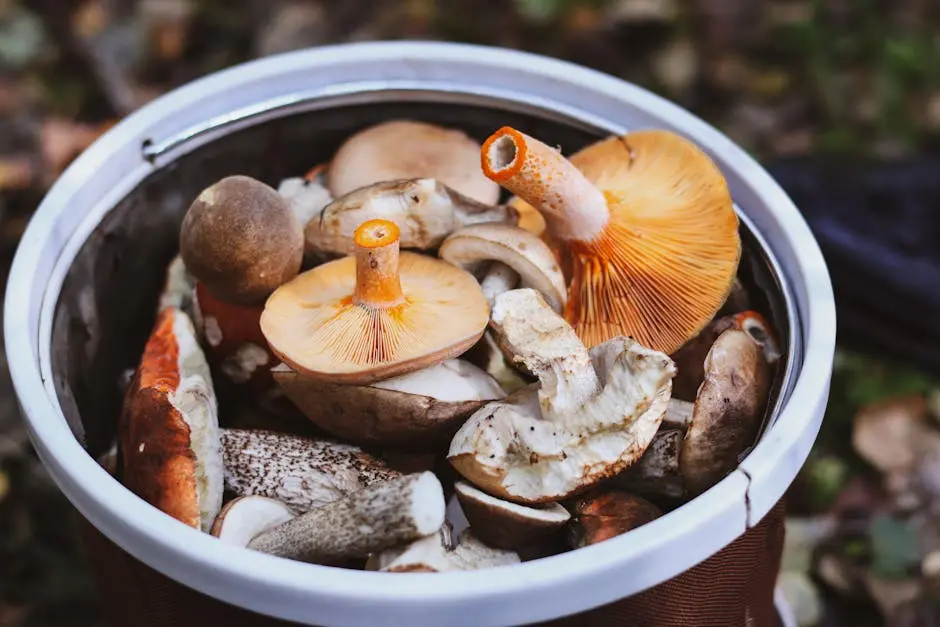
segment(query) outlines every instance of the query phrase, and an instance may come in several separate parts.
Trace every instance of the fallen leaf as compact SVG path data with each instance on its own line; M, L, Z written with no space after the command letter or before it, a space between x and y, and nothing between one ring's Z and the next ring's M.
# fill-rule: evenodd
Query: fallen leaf
M915 447L917 438L921 436L925 428L926 405L924 397L920 395L890 398L865 407L855 417L852 439L854 449L861 457L883 473L902 472L910 472L916 462Z

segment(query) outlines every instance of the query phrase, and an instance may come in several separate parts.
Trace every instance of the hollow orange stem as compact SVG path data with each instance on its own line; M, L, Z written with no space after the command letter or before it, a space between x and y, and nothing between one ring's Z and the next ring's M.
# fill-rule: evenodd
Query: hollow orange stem
M604 194L556 149L511 127L503 127L487 139L481 148L481 165L486 176L545 213L552 235L567 240L591 241L600 234L609 221L610 214Z
M389 308L401 304L404 300L399 274L399 242L400 232L398 227L394 222L378 219L368 221L359 226L354 235L357 280L353 297L353 303L373 308Z

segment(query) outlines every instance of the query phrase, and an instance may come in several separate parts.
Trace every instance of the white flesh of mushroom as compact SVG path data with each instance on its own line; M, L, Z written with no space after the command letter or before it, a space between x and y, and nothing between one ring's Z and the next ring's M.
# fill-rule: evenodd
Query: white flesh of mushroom
M283 503L274 499L258 496L236 497L224 507L217 518L210 534L229 544L241 547L246 547L252 539L265 531L294 518L294 513Z
M328 189L322 185L319 179L307 181L299 176L282 180L278 188L278 192L289 200L292 209L304 228L313 219L319 216L321 212L333 199Z
M517 564L522 561L515 552L497 549L487 546L476 537L471 529L462 534L456 547L452 550L447 550L440 535L435 534L406 545L387 550L373 556L367 564L366 569L387 572L444 572L472 570Z
M430 397L445 402L479 401L505 398L506 394L495 380L483 370L466 361L458 359L451 359L421 370L373 383L371 387Z
M621 471L640 458L659 428L668 403L675 366L666 354L646 348L628 338L615 338L586 351L565 321L533 290L523 288L500 295L492 316L500 341L541 380L502 401L490 402L471 417L454 436L447 458L466 479L492 494L515 502L536 503L560 500Z

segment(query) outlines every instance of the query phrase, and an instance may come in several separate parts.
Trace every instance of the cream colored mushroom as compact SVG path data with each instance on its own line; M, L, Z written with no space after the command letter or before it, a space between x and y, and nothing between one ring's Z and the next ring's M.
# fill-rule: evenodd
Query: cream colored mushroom
M224 465L224 483L227 490L238 495L258 495L280 500L296 512L301 513L323 506L372 485L401 476L376 458L365 453L357 447L328 440L314 439L262 430L223 429L221 436Z
M433 534L442 527L445 517L445 502L441 484L432 472L424 472L399 477L370 486L327 505L290 519L253 537L248 544L248 548L273 555L314 563L333 563L351 558L361 557Z
M510 268L518 275L521 287L536 289L556 312L561 312L567 300L567 289L564 277L550 248L537 236L519 227L508 224L477 224L465 227L451 234L440 247L439 256L450 263L471 271L487 262L496 262L496 267L487 269L488 274L498 276L506 274L503 266ZM485 278L483 282L484 292L493 300L500 290L487 288ZM505 285L504 292L514 287L513 282L502 279L499 284Z
M621 471L639 459L657 431L667 408L675 367L666 354L645 348L629 338L617 337L587 351L569 324L533 289L519 289L500 294L493 309L492 326L502 347L539 379L539 383L481 408L460 428L451 443L448 459L462 476L490 494L519 503L542 503L563 499Z
M412 543L383 551L372 556L366 564L366 569L387 572L410 573L419 572L444 572L474 570L516 564L521 561L516 553L491 547L478 539L473 530L466 530L461 536L457 545L451 549L448 545L449 534L443 528L440 533L422 538Z
M265 531L294 518L295 515L288 506L278 500L260 496L242 496L234 499L224 506L215 520L210 533L224 542L237 546L244 547L255 537Z
M406 120L391 120L364 129L349 137L337 150L327 170L326 183L333 195L339 197L352 191L378 182L419 177L435 178L462 194L485 204L496 204L500 194L500 187L485 177L480 166L480 143L459 130L425 122Z
M304 377L283 364L272 370L275 379L288 398L315 424L331 434L353 443L416 451L438 451L448 443L461 424L487 401L505 398L506 394L495 380L481 369L464 360L451 359L424 369L365 385L346 385Z
M507 206L482 204L458 193L437 180L426 178L380 181L366 187L357 189L337 198L305 225L306 250L308 254L321 253L345 255L354 253L353 236L359 226L369 220L382 219L394 222L400 230L400 244L402 248L427 250L435 248L450 234L466 225L489 222L511 222L515 220L515 212Z

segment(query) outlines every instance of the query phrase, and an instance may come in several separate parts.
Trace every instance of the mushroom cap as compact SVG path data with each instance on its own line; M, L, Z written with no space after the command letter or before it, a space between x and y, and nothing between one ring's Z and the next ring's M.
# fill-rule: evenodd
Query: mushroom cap
M411 451L436 451L445 446L466 418L489 400L504 398L505 394L493 378L469 362L451 359L422 370L365 385L347 385L307 378L285 367L277 367L272 374L287 397L296 404L311 421L336 436L359 445L373 445Z
M278 500L260 496L242 496L234 499L225 505L220 512L211 528L210 534L229 544L245 548L251 540L262 532L291 519L295 516L291 509Z
M533 506L525 506L500 499L487 494L465 481L458 481L455 485L455 493L462 509L472 528L479 538L491 547L515 551L541 541L562 529L571 517L566 509L557 503L549 503Z
M705 378L699 390L690 426L686 434L680 455L680 471L690 495L695 496L706 490L737 466L739 454L755 436L766 408L770 382L769 371L762 349L746 332L736 329L728 329L719 336L712 346L705 361Z
M261 318L261 328L273 352L284 362L303 376L341 383L364 384L414 371L460 355L480 339L488 323L489 305L476 280L471 274L446 262L424 255L402 252L399 259L399 273L404 302L398 306L382 309L359 306L352 301L357 275L356 258L351 256L329 262L301 274L275 291L268 300Z
M529 386L504 400L489 403L472 415L456 434L449 449L448 459L462 476L488 493L513 502L529 504L560 500L581 492L627 468L638 460L653 439L668 405L674 367L666 355L649 350L628 338L616 338L591 349L590 356L603 388L567 420L545 420L540 410L539 385Z
M667 429L662 426L643 455L638 462L611 480L611 486L642 496L661 497L674 501L682 499L685 495L685 488L679 467L679 457L685 433L677 429Z
M578 499L571 505L574 517L570 530L570 539L573 547L578 548L599 543L641 526L661 516L663 512L653 504L638 496L622 492L607 491L592 494Z
M152 505L187 525L208 531L221 507L223 492L223 465L215 395L208 366L198 344L190 318L173 306L161 311L146 345L138 368L126 392L119 424L119 441L122 461L121 480L127 488Z
M724 177L708 156L688 140L668 131L640 131L596 142L570 157L570 161L607 197L610 218L602 236L593 242L570 241L568 250L573 265L566 316L589 347L618 335L632 336L643 345L670 354L694 337L714 316L730 294L741 255L739 224Z
M183 220L180 233L180 253L188 271L221 299L246 304L261 302L277 287L297 275L301 268L304 245L302 226L287 200L275 190L261 182L246 176L229 176L203 190L189 208Z
M694 402L700 386L705 377L705 361L708 353L717 338L726 330L735 326L735 320L733 316L723 316L714 320L699 333L685 344L671 356L677 367L677 374L673 382L673 397L685 401Z
M522 228L513 225L494 223L483 223L464 227L448 236L439 249L439 256L450 263L470 270L480 262L497 261L506 265L519 274L523 286L533 288L542 294L555 311L561 311L567 299L567 291L564 277L551 250L541 239Z
M413 178L435 178L462 194L485 204L494 204L499 200L500 188L482 173L479 163L481 144L461 131L423 122L407 120L393 120L369 127L349 137L336 152L327 171L327 184L334 197L342 196L354 190L377 182Z

